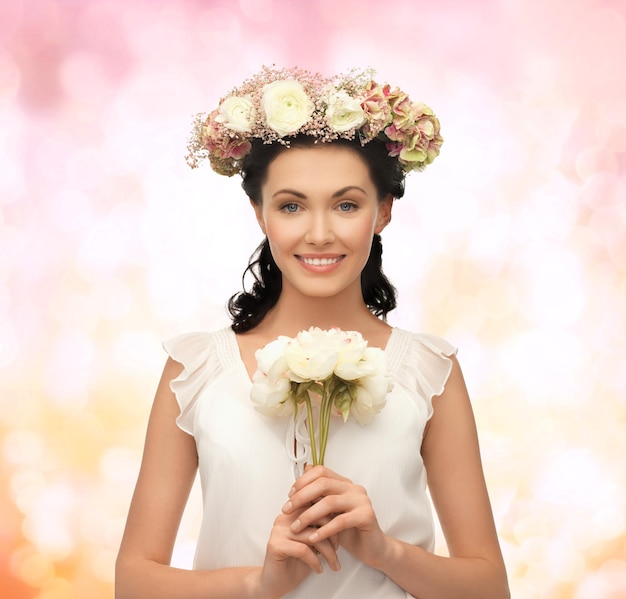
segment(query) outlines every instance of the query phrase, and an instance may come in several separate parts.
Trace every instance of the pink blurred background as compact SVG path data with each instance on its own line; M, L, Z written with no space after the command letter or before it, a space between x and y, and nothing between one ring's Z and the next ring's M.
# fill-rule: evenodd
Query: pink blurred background
M0 595L9 599L98 599L113 596L113 565L138 467L150 403L164 360L159 340L182 332L226 325L225 301L238 287L247 258L261 238L237 180L219 177L206 168L190 171L183 161L192 114L213 109L222 95L264 64L297 65L331 74L356 66L377 68L378 76L432 106L441 120L445 142L440 159L423 174L412 174L384 239L386 271L400 291L400 307L390 319L391 324L444 336L458 346L478 418L485 469L515 599L619 599L626 595L626 346L626 4L619 0L438 0L177 1L13 0L0 4ZM190 567L199 512L196 490L179 536L174 563Z

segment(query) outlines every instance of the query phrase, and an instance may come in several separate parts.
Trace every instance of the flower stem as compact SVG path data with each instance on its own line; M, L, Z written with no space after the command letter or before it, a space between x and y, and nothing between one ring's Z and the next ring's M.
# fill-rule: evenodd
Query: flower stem
M310 441L312 454L313 464L316 465L323 462L318 462L317 456L315 434L315 430L311 402L311 401L307 391L305 395L305 400L307 407L308 428L310 437Z
M328 437L332 407L332 393L329 393L325 383L324 385L319 417L320 455L320 459L319 463L323 465L328 438Z

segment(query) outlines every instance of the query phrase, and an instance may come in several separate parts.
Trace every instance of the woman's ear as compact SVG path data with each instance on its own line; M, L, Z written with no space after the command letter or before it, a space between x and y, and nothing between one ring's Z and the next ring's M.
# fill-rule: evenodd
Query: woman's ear
M264 235L266 235L265 225L262 212L262 204L256 204L253 200L249 198L250 203L255 212L256 219Z
M375 228L375 233L380 234L389 223L391 220L393 201L393 196L389 194L379 203L378 215Z

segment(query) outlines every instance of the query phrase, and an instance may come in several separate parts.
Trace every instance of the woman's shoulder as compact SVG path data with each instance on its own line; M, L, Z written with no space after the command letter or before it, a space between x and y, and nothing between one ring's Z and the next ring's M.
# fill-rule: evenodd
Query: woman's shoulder
M428 403L429 413L432 413L431 401L433 397L440 395L443 391L452 371L457 348L442 337L433 334L412 332L404 329L394 328L390 337L387 351L389 368L396 382L418 394Z
M176 376L170 380L169 384L176 397L180 407L180 414L176 421L180 428L193 435L195 407L200 396L206 387L236 361L236 344L234 344L234 334L230 328L223 328L212 331L199 331L180 334L163 342L163 346L170 359L181 365L175 372Z
M167 338L163 343L164 346L192 346L197 349L211 344L218 345L226 343L230 337L234 333L230 327L223 327L211 330L200 330L183 332Z
M183 333L163 341L163 346L170 359L182 365L184 369L178 379L200 378L204 379L209 378L230 367L236 363L238 355L234 332L229 326L211 331L199 331Z
M397 327L393 327L388 346L391 355L397 361L412 363L412 358L432 355L448 359L457 354L457 348L447 340L437 335L429 333L420 333L411 331Z
M234 333L230 327L224 327L215 330L186 332L167 339L163 343L163 347L170 357L184 365L189 362L195 362L206 359L212 355L216 358L227 357L233 353L233 347Z

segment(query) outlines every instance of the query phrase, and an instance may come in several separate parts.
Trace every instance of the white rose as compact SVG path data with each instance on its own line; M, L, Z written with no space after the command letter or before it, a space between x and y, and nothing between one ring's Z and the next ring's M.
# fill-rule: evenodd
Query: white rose
M271 370L269 376L260 371L256 371L253 377L253 382L250 394L251 399L258 411L266 415L274 415L281 416L291 414L294 410L293 402L290 397L291 383L285 376L275 375Z
M362 125L365 121L365 113L361 106L360 101L351 97L347 92L341 90L330 94L327 101L328 105L326 112L326 117L331 129L338 132L344 132Z
M242 132L250 132L255 113L253 104L250 96L230 96L223 101L219 107L219 113L215 120L221 123L226 127L235 131Z
M296 382L313 381L323 381L332 374L339 358L341 347L345 339L342 332L338 330L323 331L315 326L306 331L302 331L286 346L285 355L290 372L290 379Z
M281 137L294 133L308 121L314 110L314 104L307 95L302 85L297 80L279 80L264 86L261 105L266 115L266 121L269 127Z
M285 415L293 412L293 403L290 399L291 383L287 375L287 365L284 354L285 348L290 338L281 336L256 352L255 356L258 364L258 368L253 377L253 383L250 396L257 410L267 415Z
M291 338L284 336L280 336L260 349L256 351L255 356L258 365L258 369L264 373L267 374L272 366L284 356L286 347Z
M345 381L354 381L370 375L374 372L374 366L366 361L361 360L356 362L345 362L337 365L334 372L340 378Z
M382 410L386 402L386 397L393 387L392 379L387 370L386 356L383 351L377 348L367 348L364 359L371 366L372 372L356 381L356 399L351 403L350 414L359 424L366 424L372 421L375 415Z
M359 332L351 331L343 332L343 342L340 347L340 352L334 372L339 377L344 380L349 381L357 379L372 373L373 365L364 359L366 355L367 343Z

